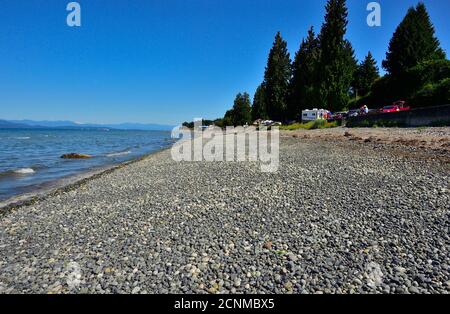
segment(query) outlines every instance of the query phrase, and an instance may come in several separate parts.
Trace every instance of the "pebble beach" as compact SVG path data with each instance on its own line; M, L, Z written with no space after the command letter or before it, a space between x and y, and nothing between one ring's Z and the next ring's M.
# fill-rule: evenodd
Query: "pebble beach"
M280 293L284 294L373 293L450 293L450 201L449 181L450 169L448 161L411 154L401 154L382 143L355 141L330 141L283 134L280 143L280 167L277 173L262 173L257 162L174 162L168 149L28 203L0 210L0 293Z

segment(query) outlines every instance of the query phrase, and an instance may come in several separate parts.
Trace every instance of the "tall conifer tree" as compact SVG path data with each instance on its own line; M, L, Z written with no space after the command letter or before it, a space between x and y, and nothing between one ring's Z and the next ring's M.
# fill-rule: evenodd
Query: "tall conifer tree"
M440 45L439 41L435 36L435 30L425 6L423 3L419 3L415 8L411 6L403 20L397 28L390 42L388 51L386 55L386 60L383 61L383 67L392 75L397 75L403 73L410 68L415 66L420 62L439 59L445 59L445 54Z
M350 42L344 38L347 28L348 21L347 18L348 13L345 0L328 0L326 7L326 12L325 21L322 27L319 37L319 44L321 51L320 61L318 65L319 84L320 92L320 100L319 105L332 111L338 111L343 109L348 105L350 87L353 80L353 75L356 68L356 62L354 56L354 52Z
M292 68L293 68L293 75L290 84L289 107L289 119L296 120L304 109L311 109L317 107L319 101L317 83L317 64L320 54L320 52L317 39L312 26L308 32L307 38L302 41L299 51L296 53Z
M243 94L241 93L238 94L235 99L234 104L232 111L232 121L234 126L242 126L251 122L251 105L250 98L248 93L244 92Z
M358 96L365 96L369 92L371 87L375 80L380 77L378 68L375 60L370 51L368 54L358 67L355 73L355 78L354 87L355 91Z
M265 97L266 111L269 118L273 120L282 121L286 120L287 106L287 98L289 87L289 83L291 76L291 62L289 53L287 49L287 44L281 36L280 31L276 35L275 40L269 54L264 80L265 92Z
M252 118L253 120L262 119L266 119L267 117L266 109L265 94L266 93L264 83L260 85L259 85L255 93L253 101L252 112Z

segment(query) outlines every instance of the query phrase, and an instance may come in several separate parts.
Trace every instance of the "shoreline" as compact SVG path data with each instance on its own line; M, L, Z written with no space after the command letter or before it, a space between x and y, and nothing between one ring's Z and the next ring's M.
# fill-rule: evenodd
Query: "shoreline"
M280 131L280 137L291 137L309 140L315 139L326 142L336 140L343 142L350 141L358 145L372 144L374 143L391 146L387 148L392 151L397 150L404 154L412 154L416 157L424 153L434 153L439 152L439 148L434 145L426 145L425 141L412 140L409 136L405 136L405 134L415 132L422 132L420 128L352 128L339 127L331 129ZM48 197L59 193L73 190L85 183L111 172L147 158L155 154L163 152L172 148L173 144L156 151L148 153L134 159L111 165L99 166L94 169L87 170L81 173L62 178L45 183L43 187L30 192L14 196L4 200L0 200L0 217L10 210L33 204ZM424 129L444 133L443 137L436 141L432 142L432 144L438 143L442 147L443 154L438 155L436 158L450 164L450 157L448 154L450 151L450 127L429 127ZM395 140L390 139L390 134L393 130L402 132L401 137ZM446 138L446 143L442 142L442 138ZM183 139L187 141L192 141L192 139ZM413 151L407 151L413 148Z
M34 191L18 195L4 200L0 200L0 218L12 210L18 209L22 207L31 205L37 202L42 201L49 197L62 193L71 191L90 181L134 163L141 161L151 156L171 149L173 144L169 145L169 146L153 152L148 153L134 159L111 165L99 166L93 169L87 170L80 173L48 182L44 184L44 187L39 188Z

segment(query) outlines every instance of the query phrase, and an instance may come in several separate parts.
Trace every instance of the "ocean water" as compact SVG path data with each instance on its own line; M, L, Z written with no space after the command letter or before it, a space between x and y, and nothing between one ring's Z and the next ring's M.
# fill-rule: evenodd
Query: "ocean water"
M173 143L170 132L164 131L93 130L68 130L46 129L0 129L0 200L4 200L14 196L34 191L56 180L82 173L104 166L112 165L131 160L152 152L160 150L169 146ZM68 153L79 153L93 155L92 159L74 160L60 159L61 155Z

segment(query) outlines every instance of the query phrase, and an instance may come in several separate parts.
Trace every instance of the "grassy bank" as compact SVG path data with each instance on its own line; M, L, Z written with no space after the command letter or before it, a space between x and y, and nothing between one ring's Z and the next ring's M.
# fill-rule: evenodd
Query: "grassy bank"
M328 122L325 120L315 120L317 121L312 121L305 123L297 123L285 126L280 127L280 130L292 131L300 129L310 130L319 129L324 129L337 127L341 126L341 122L337 121L332 122Z

